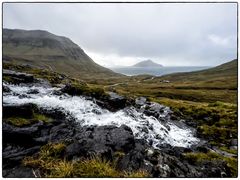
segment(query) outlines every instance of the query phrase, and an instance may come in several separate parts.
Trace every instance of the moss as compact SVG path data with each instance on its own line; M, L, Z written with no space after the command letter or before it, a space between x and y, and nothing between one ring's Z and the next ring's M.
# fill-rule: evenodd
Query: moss
M146 171L140 170L132 172L121 172L115 168L115 163L108 161L97 156L91 157L93 158L75 160L70 161L66 160L63 156L66 146L62 143L51 143L43 146L40 150L39 154L34 156L24 158L23 165L30 167L39 169L41 173L41 177L69 178L76 177L134 177L147 177L150 175Z
M3 77L3 81L6 82L11 83L11 84L15 83L14 79L9 76L4 75Z
M36 122L37 121L31 120L33 119L28 119L20 117L10 117L6 119L5 122L18 127L22 127L25 126L30 125Z
M85 83L78 81L73 81L68 87L64 89L64 92L69 94L72 95L80 95L91 96L97 98L102 98L106 96L107 96L107 95L104 90L104 89L97 87L90 87Z
M27 117L29 118L23 117L17 117L15 116L9 117L3 120L5 121L5 122L15 126L20 127L28 126L30 125L38 122L41 121L45 123L48 123L52 121L52 119L42 114L36 113L33 111L32 117ZM33 106L33 110L34 108L36 106Z
M42 114L34 113L33 115L33 119L38 120L36 121L41 121L47 123L51 122L52 120L52 119Z
M219 149L226 152L233 154L236 154L236 156L238 152L236 152L238 151L234 149L230 149L224 146L222 147L219 148Z
M238 176L237 175L237 167L238 169L237 159L232 157L225 157L216 153L212 152L207 152L209 153L185 153L183 157L191 163L197 165L199 163L206 161L216 161L221 160L226 162L231 172L231 176L234 177Z

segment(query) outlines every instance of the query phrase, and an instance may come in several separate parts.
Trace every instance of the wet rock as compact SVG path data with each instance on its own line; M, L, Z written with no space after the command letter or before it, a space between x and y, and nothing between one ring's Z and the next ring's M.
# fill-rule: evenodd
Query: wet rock
M9 161L21 161L24 157L29 156L39 151L40 147L41 146L35 146L30 148L24 149L26 148L20 149L21 150L17 151L19 149L8 150L4 149L2 154L3 158L3 161L6 161L6 159Z
M38 132L38 128L37 126L33 126L22 128L15 127L11 125L4 123L3 124L3 129L2 127L3 135L3 143L12 142L12 143L21 144L33 144L34 142L33 138Z
M170 116L168 116L164 115L164 111L167 110L165 106L161 105L157 103L150 103L150 105L146 105L144 111L144 113L148 116L152 116L162 121L168 121L170 118ZM169 112L170 112L170 109L168 109ZM167 113L169 114L171 113L169 113Z
M20 99L28 98L30 97L26 94L22 94L18 96Z
M9 76L7 77L11 78L11 82L15 84L26 83L33 83L35 79L34 79L33 75L28 74L24 73L17 72L9 70L3 70L3 76Z
M113 92L109 92L108 94L109 96L103 98L105 99L101 99L97 101L96 101L98 105L104 108L108 108L107 109L114 112L121 109L125 108L127 105L127 99L124 97L117 94Z
M70 95L83 95L85 91L86 91L88 87L87 87L86 83L80 82L78 84L74 84L68 83L62 88L61 89L60 91L63 93L66 93Z
M10 88L4 85L1 87L4 89L2 89L4 93L6 93L11 92Z
M107 157L105 158L111 159L112 157L112 152L115 151L120 151L127 152L134 148L135 145L133 133L129 127L123 125L119 127L113 126L108 126L90 127L86 127L81 129L80 132L76 133L74 143L73 143L67 147L66 153L69 158L73 158L74 156L98 154L99 155Z
M147 99L144 97L138 97L140 98L136 98L135 103L137 106L142 106L146 103Z
M149 148L144 140L135 140L135 147L133 148L127 153L122 157L119 160L117 164L117 168L120 170L125 171L134 171L140 169L144 169L149 171L150 172L152 171L153 165L145 159L147 154L146 149L148 149Z
M26 93L29 94L38 94L39 92L39 90L37 89L31 89Z
M50 133L49 138L49 140L52 142L58 142L62 140L66 140L71 138L73 136L74 132L74 128L70 126L69 126L65 123L63 123L57 126L55 126L50 130L49 135Z
M52 94L55 95L59 96L63 94L63 92L59 90L53 90Z
M36 107L35 105L31 104L25 104L21 105L4 105L3 108L3 117L5 118L13 116L27 117L26 118L32 117L33 113L33 109L37 108Z

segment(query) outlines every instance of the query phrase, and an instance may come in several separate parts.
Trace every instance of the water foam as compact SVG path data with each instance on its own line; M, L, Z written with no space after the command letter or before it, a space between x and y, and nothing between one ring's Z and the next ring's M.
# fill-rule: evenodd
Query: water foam
M63 111L66 115L70 116L75 119L80 125L85 126L95 125L99 126L106 125L114 125L119 127L123 124L129 126L132 130L136 138L143 138L150 142L156 148L158 144L162 143L166 143L175 146L184 147L188 147L199 142L199 139L193 136L193 134L191 130L187 128L179 127L172 122L161 123L160 121L155 118L151 116L147 116L139 111L133 107L129 107L118 111L114 113L100 107L95 103L93 101L87 100L83 97L75 96L70 96L66 94L60 95L54 95L52 92L59 89L55 88L51 88L19 86L7 84L3 84L11 88L11 93L4 93L3 100L3 104L18 104L33 103L38 105L39 107L47 109L59 109ZM30 89L36 89L40 92L36 94L31 94L27 93ZM168 109L167 106L162 116L166 116L168 113ZM26 96L18 96L24 94Z

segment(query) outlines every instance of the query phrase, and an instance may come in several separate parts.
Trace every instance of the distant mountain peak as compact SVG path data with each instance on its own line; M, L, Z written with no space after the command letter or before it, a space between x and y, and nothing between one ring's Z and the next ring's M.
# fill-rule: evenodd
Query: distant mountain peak
M163 67L163 65L156 63L149 59L147 60L145 60L138 63L132 66L133 67Z

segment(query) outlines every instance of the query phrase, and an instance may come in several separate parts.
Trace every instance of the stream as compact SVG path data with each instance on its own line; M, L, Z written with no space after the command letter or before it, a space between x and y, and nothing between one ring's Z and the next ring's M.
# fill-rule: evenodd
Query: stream
M50 87L46 87L38 85L25 85L27 84L17 85L3 83L3 85L8 87L11 91L3 93L3 104L10 105L19 105L27 103L32 103L38 105L38 107L48 110L52 110L56 109L61 111L65 114L67 118L73 118L82 126L89 126L94 125L98 126L109 125L121 126L122 124L129 126L132 130L136 139L144 139L155 148L158 148L162 144L168 144L172 146L185 147L189 147L192 145L199 143L200 140L194 136L192 129L170 120L168 118L171 111L169 108L164 106L163 111L161 114L161 119L167 119L167 121L163 122L152 116L148 116L132 106L120 110L116 112L111 112L98 106L93 100L89 100L84 97L78 96L70 96L67 94L56 95L56 92L60 90L60 88Z

